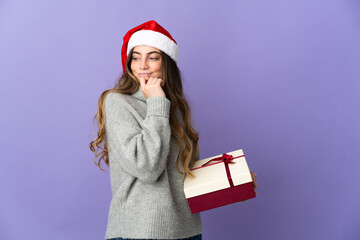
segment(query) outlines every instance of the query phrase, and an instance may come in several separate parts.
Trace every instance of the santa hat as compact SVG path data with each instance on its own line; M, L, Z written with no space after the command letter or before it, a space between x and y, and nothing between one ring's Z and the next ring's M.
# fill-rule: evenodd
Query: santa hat
M144 23L128 31L123 38L123 42L121 54L122 56L122 60L123 72L125 72L126 67L126 63L127 57L130 51L133 47L141 45L145 45L157 48L164 52L177 63L178 59L178 47L176 41L172 37L168 31L166 30L155 21L151 20Z

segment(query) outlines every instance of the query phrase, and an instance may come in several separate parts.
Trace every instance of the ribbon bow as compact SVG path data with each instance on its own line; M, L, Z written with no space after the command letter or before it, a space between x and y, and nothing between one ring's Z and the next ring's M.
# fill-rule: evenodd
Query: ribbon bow
M234 163L233 160L234 159L232 155L229 155L225 153L220 157L216 158L210 160L201 166L204 166L208 164L212 161L217 161L218 163L220 162L229 163L233 164Z
M220 157L211 159L207 162L201 166L196 168L191 169L191 170L195 170L201 168L216 164L223 162L224 162L224 164L228 180L230 187L234 187L230 171L228 164L234 164L233 159L238 158L244 157L244 155L234 157L225 153ZM214 163L209 163L213 161L217 161Z

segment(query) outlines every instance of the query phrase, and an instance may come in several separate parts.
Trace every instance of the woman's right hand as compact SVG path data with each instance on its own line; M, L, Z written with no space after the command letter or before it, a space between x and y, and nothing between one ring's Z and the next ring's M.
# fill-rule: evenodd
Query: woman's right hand
M164 86L163 80L159 78L155 78L151 77L150 78L146 77L147 78L141 77L140 76L139 82L140 80L141 89L147 99L148 98L154 96L161 96L166 98L165 92L163 91L162 86Z

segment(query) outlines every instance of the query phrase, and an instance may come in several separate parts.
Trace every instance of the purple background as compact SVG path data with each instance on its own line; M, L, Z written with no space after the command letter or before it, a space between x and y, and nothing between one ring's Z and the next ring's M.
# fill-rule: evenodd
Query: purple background
M360 3L355 0L270 1L266 0L252 1L65 1L4 1L0 3L0 104L1 111L0 224L0 239L103 239L111 197L109 171L104 173L96 168L88 144L95 137L96 127L92 122L100 93L112 86L121 72L120 54L123 35L131 28L152 18L168 29L180 47L179 66L183 74L185 91L191 105L195 127L200 133L201 159L242 148L251 169L258 174L258 195L256 199L212 210L202 213L205 240L230 239L360 239L359 145L360 99Z

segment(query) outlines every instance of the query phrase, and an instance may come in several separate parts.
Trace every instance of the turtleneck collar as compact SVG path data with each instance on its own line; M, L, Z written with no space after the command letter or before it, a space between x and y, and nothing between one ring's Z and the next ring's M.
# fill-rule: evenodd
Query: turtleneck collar
M132 92L132 96L144 102L146 102L146 98L147 99L143 93L140 86L139 86L137 90L133 93Z
M141 89L141 86L139 85L138 89L133 93L131 95L136 98L144 102L146 102L147 99L143 93ZM181 113L179 107L177 107L175 114L180 119L182 119L181 116ZM183 125L183 124L182 120L181 121L182 127Z

